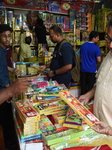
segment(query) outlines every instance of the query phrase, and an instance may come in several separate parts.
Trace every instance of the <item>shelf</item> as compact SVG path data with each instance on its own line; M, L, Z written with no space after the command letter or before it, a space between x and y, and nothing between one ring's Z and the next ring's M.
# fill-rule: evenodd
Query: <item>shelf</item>
M20 44L12 44L13 48L15 46L20 46Z
M12 9L23 10L27 11L25 10L29 11L30 10L39 11L45 13L46 13L59 14L57 15L61 14L59 15L68 15L69 17L69 14L67 13L55 12L43 10L41 10L34 8L36 9L26 8L20 8L22 7L18 8L13 7L15 6L9 7L5 6L7 7L3 6L0 6L0 8L5 8L3 9L7 8Z
M10 44L14 47L15 46L20 46L20 44ZM31 44L30 46L36 46L32 44Z
M62 31L62 33L74 33L74 31Z
M55 47L57 45L48 45L48 47Z
M20 29L13 29L13 31L20 31Z
M48 11L41 11L40 9L41 12L46 13L59 14L57 15L61 14L59 15L65 15L69 16L69 14L67 13L56 12Z

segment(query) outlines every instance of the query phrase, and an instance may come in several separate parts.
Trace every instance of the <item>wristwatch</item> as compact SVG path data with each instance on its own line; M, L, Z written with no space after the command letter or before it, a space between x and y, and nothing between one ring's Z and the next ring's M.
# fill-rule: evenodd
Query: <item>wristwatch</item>
M54 75L56 75L56 71L55 70L53 71Z

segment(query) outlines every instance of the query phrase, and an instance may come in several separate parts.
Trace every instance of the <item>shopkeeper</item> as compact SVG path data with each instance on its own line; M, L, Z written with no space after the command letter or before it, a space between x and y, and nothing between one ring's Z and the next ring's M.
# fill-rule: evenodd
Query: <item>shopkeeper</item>
M31 56L31 49L30 45L32 40L31 37L32 36L27 36L26 38L26 34L25 34L23 29L21 29L21 33L20 42L20 49L21 47L20 52L20 56L19 60L22 62L24 62L24 58L32 57Z

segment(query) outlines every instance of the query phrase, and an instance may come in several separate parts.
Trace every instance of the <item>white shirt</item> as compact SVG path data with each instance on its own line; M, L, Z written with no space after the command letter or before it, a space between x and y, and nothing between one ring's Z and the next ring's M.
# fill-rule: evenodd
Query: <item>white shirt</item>
M94 113L99 120L102 121L106 122L107 123L111 126L112 126L112 53L110 52L109 52L102 63L97 73L96 78L97 76L96 88L94 100Z

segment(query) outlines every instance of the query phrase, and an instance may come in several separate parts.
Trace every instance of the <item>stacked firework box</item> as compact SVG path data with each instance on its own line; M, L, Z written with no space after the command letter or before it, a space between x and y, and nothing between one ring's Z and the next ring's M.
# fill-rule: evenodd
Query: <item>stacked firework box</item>
M43 137L43 141L44 145L49 147L49 149L54 150L60 150L63 148L79 145L83 143L80 139L82 139L84 135L90 138L91 133L95 136L97 134L90 129L86 131L82 128L83 123L83 119L88 125L92 126L98 119L84 106L70 93L69 93L67 88L62 84L61 85L59 84L55 81L43 81L39 82L37 79L33 78L31 82L27 92L25 92L25 97L26 95L27 100L19 100L16 104L16 115L19 126L18 130L20 138L21 143L28 143L32 141L39 142L41 142ZM86 140L83 141L86 142Z
M22 132L24 136L28 136L37 134L38 129L38 125L40 118L40 116L37 112L31 105L27 100L20 100L14 104L16 104L16 116L19 124L21 128Z
M44 136L44 143L51 148L49 149L52 150L61 150L65 148L74 147L76 147L80 145L86 144L90 142L91 143L93 141L99 139L97 138L102 138L105 136L100 134L99 134L91 129L86 130L82 131L78 131L73 129L68 129L70 130L67 130L53 134L52 135Z
M59 95L59 92L63 91L67 91L68 90L64 84L59 84L55 81L51 81L37 82L37 81L33 79L30 84L30 87L29 87L27 92L25 94L28 100L28 97L31 102L33 106L39 114L49 115L51 114L60 113L64 111L65 113L68 107L68 105L63 101L61 99Z

